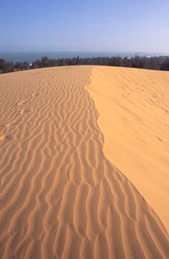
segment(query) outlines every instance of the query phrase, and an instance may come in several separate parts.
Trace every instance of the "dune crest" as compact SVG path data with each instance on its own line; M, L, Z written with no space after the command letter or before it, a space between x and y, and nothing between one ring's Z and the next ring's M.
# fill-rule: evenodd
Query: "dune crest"
M95 102L97 108L100 114L98 124L104 135L104 153L111 162L120 169L135 186L160 217L169 232L169 140L169 72L145 70L128 68L106 67L94 67L92 71L92 82L87 88Z
M47 259L62 258L110 259L134 258L167 258L169 253L169 237L163 225L158 217L129 180L108 161L103 152L103 135L97 123L99 115L94 102L85 88L91 82L90 78L92 67L64 67L60 68L41 69L4 75L0 75L1 86L0 125L1 129L0 156L0 259L15 258L39 258Z

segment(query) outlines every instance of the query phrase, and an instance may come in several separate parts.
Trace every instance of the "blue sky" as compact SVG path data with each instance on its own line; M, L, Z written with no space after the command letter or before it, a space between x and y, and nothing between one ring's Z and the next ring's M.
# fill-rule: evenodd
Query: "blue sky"
M169 52L169 0L78 0L0 0L0 50L3 51L64 51L132 51L155 52Z

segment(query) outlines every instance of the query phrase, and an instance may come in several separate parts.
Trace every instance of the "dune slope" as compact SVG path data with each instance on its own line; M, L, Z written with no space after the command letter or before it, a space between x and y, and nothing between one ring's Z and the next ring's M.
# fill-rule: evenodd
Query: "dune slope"
M104 152L107 158L124 173L148 202L155 210L169 231L169 72L145 70L127 68L105 67L94 67L92 74L92 82L87 88L94 100L100 115L98 122L101 129L104 135Z
M0 120L1 133L0 140L0 258L29 258L47 259L62 258L95 258L99 259L110 258L120 259L125 258L135 259L150 258L167 258L169 251L169 237L159 218L127 178L110 163L103 153L103 135L97 124L99 115L94 103L84 86L90 84L91 67L63 67L20 72L0 76L1 91Z

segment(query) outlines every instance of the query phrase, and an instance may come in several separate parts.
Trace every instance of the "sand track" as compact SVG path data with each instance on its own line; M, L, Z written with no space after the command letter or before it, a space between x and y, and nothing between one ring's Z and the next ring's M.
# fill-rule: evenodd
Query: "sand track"
M63 68L53 68L14 73L6 75L0 75L1 88L0 125L1 129L0 140L0 258L29 258L37 259L72 258L114 258L118 259L127 258L167 258L169 251L169 237L159 218L128 179L107 160L103 153L104 137L97 124L99 115L94 103L84 86L90 84L91 67L65 67Z

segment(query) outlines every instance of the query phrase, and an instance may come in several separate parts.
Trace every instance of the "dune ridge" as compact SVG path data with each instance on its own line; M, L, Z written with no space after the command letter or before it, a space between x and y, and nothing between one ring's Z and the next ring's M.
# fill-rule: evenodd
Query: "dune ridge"
M163 225L157 215L151 208L129 180L106 158L103 152L104 137L98 125L99 114L93 101L85 87L91 83L91 75L92 67L72 67L41 69L4 75L0 75L1 88L0 124L1 129L0 140L0 258L41 258L45 259L64 258L151 258L167 258L169 253L169 237Z
M104 144L103 149L106 156L111 162L115 166L126 175L128 179L132 182L147 201L153 208L163 222L169 232L169 175L168 171L169 165L169 116L169 72L113 67L94 67L91 80L91 84L87 86L87 88L95 102L97 108L100 114L98 121L99 126L104 135Z

